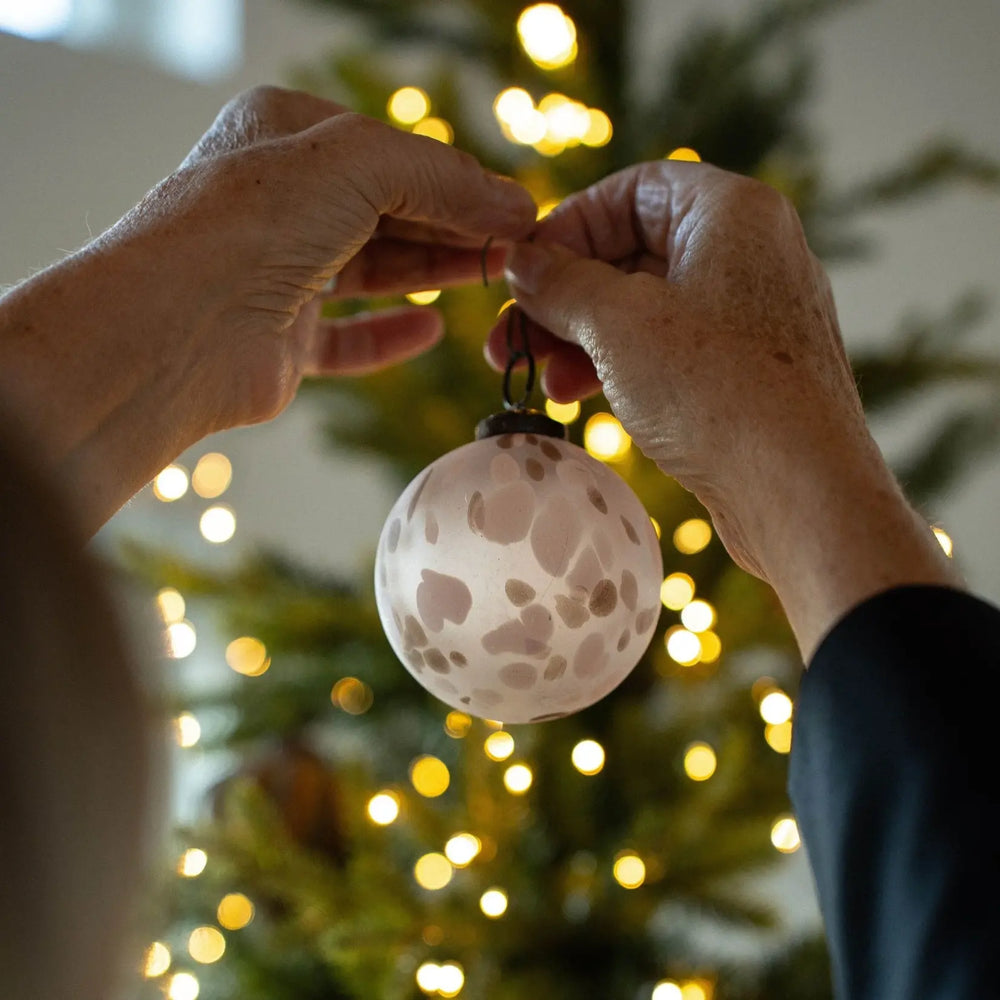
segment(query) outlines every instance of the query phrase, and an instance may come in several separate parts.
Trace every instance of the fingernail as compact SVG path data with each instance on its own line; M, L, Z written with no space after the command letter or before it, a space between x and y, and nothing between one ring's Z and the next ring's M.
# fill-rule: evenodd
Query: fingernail
M544 282L546 274L554 262L554 257L551 251L544 245L536 243L518 243L512 249L507 258L505 266L505 276L508 282L525 292L536 293Z

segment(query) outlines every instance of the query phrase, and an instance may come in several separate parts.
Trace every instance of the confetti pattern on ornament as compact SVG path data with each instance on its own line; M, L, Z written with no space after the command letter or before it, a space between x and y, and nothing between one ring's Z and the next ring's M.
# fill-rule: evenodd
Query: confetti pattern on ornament
M389 514L378 544L375 581L377 605L385 633L401 661L425 688L452 707L479 716L516 724L566 716L595 702L619 685L648 648L658 618L662 563L659 544L647 513L631 489L616 473L573 444L545 436L517 433L488 437L456 449L433 463L410 483Z

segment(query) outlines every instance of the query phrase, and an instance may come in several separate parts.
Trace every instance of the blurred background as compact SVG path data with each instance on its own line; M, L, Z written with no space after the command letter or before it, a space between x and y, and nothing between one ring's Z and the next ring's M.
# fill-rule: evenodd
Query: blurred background
M277 422L221 434L194 449L112 520L94 543L111 562L127 566L138 634L166 638L167 657L150 678L172 719L174 835L167 842L131 969L172 1000L206 997L637 997L665 1000L830 996L809 878L783 791L798 663L768 592L732 569L690 497L654 476L595 401L567 419L573 439L626 476L661 527L665 566L664 614L650 654L620 692L576 719L508 730L449 711L422 693L391 656L374 620L370 567L383 519L406 481L436 456L469 439L476 420L499 406L499 381L478 359L478 345L504 295L498 288L442 295L452 340L406 374L307 391ZM256 83L296 84L467 148L527 182L543 205L635 158L696 156L767 179L796 200L816 250L829 261L843 328L880 443L978 592L1000 601L997 261L1000 257L996 51L1000 9L992 0L759 3L745 0L569 2L525 23L523 3L263 0L0 0L1 286L17 283L109 226L182 159L230 96ZM579 134L553 134L560 107L584 112ZM497 98L514 87L531 96L521 119ZM528 770L527 788L507 780L516 762ZM687 606L701 602L710 618L698 625Z

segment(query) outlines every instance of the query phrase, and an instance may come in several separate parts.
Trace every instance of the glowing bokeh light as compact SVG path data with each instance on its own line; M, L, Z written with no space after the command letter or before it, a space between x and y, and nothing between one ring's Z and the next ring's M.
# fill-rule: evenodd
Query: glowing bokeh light
M685 772L690 779L698 782L708 780L715 773L717 766L717 757L712 747L705 742L697 742L689 745L685 752L683 763Z
M950 535L942 528L936 526L931 529L934 535L947 557L952 558L954 549L953 541Z
M155 478L153 482L153 492L156 498L164 502L172 502L184 496L187 491L189 483L188 473L182 465L172 464L162 470Z
M794 818L790 816L782 816L777 818L771 829L771 843L780 853L794 853L800 846L801 842L797 824Z
M410 767L410 779L416 791L421 795L428 798L438 797L446 791L450 784L450 773L445 763L438 758L430 755L424 755L414 760Z
M414 867L414 876L417 882L422 888L433 891L439 890L448 885L452 878L454 871L452 864L444 854L433 852L424 855L417 861Z
M720 657L722 650L722 644L718 635L714 632L709 630L699 634L699 638L702 648L701 653L700 662L708 664L716 662Z
M705 549L711 541L712 535L711 525L705 520L701 518L692 518L681 523L675 530L673 536L673 543L676 549L683 554L695 554Z
M632 442L630 437L616 417L609 413L595 413L587 422L584 429L584 445L589 454L603 462L618 462L627 457L630 451Z
M503 780L506 788L512 794L524 794L532 786L533 776L531 769L521 763L509 766L504 773Z
M646 876L646 865L639 856L632 852L622 852L616 859L613 866L613 875L617 882L626 889L637 889L644 883Z
M220 925L226 929L235 931L244 928L254 919L254 907L251 901L246 895L237 892L227 894L220 902L217 908L217 918Z
M165 994L168 1000L197 1000L200 990L199 980L194 975L184 972L179 972L172 976Z
M769 724L765 726L764 737L769 746L778 753L786 754L790 753L792 744L792 721L788 721L777 724Z
M515 747L514 739L509 732L501 730L490 734L484 742L484 751L491 760L500 761L508 759L514 751Z
M200 497L207 499L214 499L223 494L228 488L232 479L232 466L230 461L224 454L212 452L204 455L199 459L191 476L191 486Z
M164 623L168 625L181 622L184 618L186 606L183 596L174 588L162 588L157 595L157 606Z
M392 94L387 103L387 111L391 119L402 125L415 125L429 113L430 107L430 100L426 92L420 88L412 86L407 86L399 89Z
M374 699L373 691L367 684L355 677L345 677L338 680L331 691L331 700L334 705L351 715L361 715L368 711L372 706Z
M236 518L232 509L225 505L219 504L207 508L200 517L199 528L202 535L206 540L214 544L221 544L230 540L234 535L236 528Z
M445 855L452 864L458 868L466 867L480 854L482 847L481 841L471 833L460 833L453 836L446 842L444 850Z
M460 739L465 737L471 728L472 720L470 716L464 712L452 710L446 717L444 724L446 734L454 739Z
M595 148L604 146L609 143L613 135L613 128L611 120L605 112L596 108L588 108L588 126L581 138L582 145Z
M217 961L223 956L226 946L225 938L217 928L210 926L201 926L192 931L188 940L188 952L194 960L202 964L211 964Z
M605 752L600 743L590 738L579 742L574 746L571 755L573 766L581 773L588 776L597 774L603 769L605 762Z
M760 715L764 721L773 725L784 723L791 719L793 711L793 703L787 694L779 690L773 690L763 697L759 706Z
M425 136L445 144L452 144L454 140L454 131L451 125L445 120L438 117L428 117L417 123L412 130L413 134Z
M678 147L665 157L669 160L692 162L701 162L701 157L695 150L689 147Z
M509 901L505 891L495 887L485 891L480 898L479 904L482 912L488 917L492 919L496 919L502 916L507 910Z
M194 746L200 741L202 729L198 720L192 713L183 713L174 719L174 736L179 747L186 749Z
M681 609L680 615L682 624L691 632L699 633L707 631L715 624L716 616L714 608L707 602L700 599L691 601Z
M498 120L509 126L535 111L535 104L529 93L521 88L513 87L506 89L497 95L493 105L494 113Z
M398 794L390 791L384 791L374 795L369 799L366 809L369 819L377 825L382 826L390 825L399 817L400 805Z
M197 848L189 848L181 855L176 868L179 875L190 878L198 877L206 869L208 857L204 850Z
M517 30L523 49L530 59L543 69L557 69L569 65L577 56L576 28L574 22L558 5L551 3L539 3L522 10L517 22Z
M264 643L255 637L243 636L233 640L227 645L225 653L225 660L228 666L234 671L245 676L253 677L260 676L268 670L271 662Z
M683 1000L683 994L680 986L677 982L670 980L660 980L654 987L650 1000Z
M688 574L679 572L671 574L665 578L661 586L660 595L661 601L666 608L673 610L679 610L686 606L694 597L695 591L695 584L693 580Z
M546 414L552 419L567 425L578 419L581 411L581 404L577 401L569 403L558 403L551 400L546 400L545 407Z
M444 997L455 997L461 992L465 981L464 970L457 962L445 962L440 967L438 978L437 992Z
M196 647L197 641L197 635L194 626L190 621L184 620L170 623L165 630L166 652L167 656L174 659L183 659L190 655Z
M405 297L413 304L422 305L427 305L433 303L441 296L441 289L432 290L418 291L407 293Z
M692 666L700 661L702 650L701 643L698 635L684 628L675 627L667 631L665 639L665 645L668 655L677 663L682 666Z
M169 969L172 959L169 948L162 942L157 941L149 945L144 954L142 964L142 974L146 979L156 978L162 975Z

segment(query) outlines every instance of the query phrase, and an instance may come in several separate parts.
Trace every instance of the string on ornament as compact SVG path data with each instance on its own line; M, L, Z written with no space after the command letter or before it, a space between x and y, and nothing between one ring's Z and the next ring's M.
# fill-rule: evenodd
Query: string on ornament
M536 363L530 347L526 317L514 302L508 308L506 339L508 358L503 377L503 401L505 410L523 411L527 409L534 387L536 372ZM519 400L512 400L511 384L512 376L520 361L526 362L527 370L524 392ZM489 278L487 268L487 255L494 238L490 235L483 246L481 253L481 268L484 287L489 287ZM518 328L519 345L515 345L515 324Z

